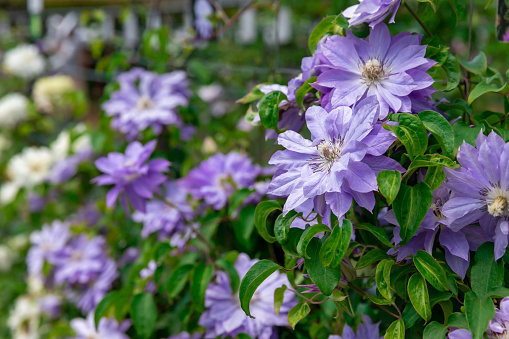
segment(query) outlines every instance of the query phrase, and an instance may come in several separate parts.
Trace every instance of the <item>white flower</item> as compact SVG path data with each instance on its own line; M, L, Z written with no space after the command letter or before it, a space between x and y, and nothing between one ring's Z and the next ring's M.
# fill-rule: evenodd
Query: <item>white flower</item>
M17 234L9 239L7 245L13 250L17 252L18 252L26 248L27 248L30 243L29 235L25 234Z
M78 153L92 150L92 143L91 138L89 134L84 134L76 139L73 143L72 145L72 149L73 153L77 154Z
M9 271L11 267L15 256L14 255L13 251L11 249L4 245L0 245L0 271L3 272Z
M17 93L12 93L6 95L0 99L0 127L5 127L10 128L14 126L19 122L25 119L28 115L28 108L29 102L27 98L21 94Z
M33 78L43 73L45 66L45 61L35 45L20 45L6 52L3 63L3 67L5 71L11 74L22 78L29 79Z
M55 141L50 145L50 148L53 154L54 160L56 162L64 159L68 156L71 144L71 140L69 132L67 130L63 130L59 135Z
M222 87L220 85L216 84L213 84L209 85L201 86L198 92L199 97L205 102L209 103L213 101L219 97L222 91Z
M2 205L6 205L14 201L20 188L19 184L12 182L5 182L0 188L0 204Z
M8 320L8 324L13 334L13 338L19 339L20 338L39 338L38 331L40 316L40 308L37 299L26 295L19 297L16 301L14 308L12 309Z
M20 187L31 187L44 182L48 175L51 168L55 161L54 152L46 147L27 147L20 153L11 158L8 164L6 173L11 182L18 185Z
M46 113L54 113L56 109L63 105L63 96L67 93L74 91L76 88L73 80L71 77L64 75L53 75L55 76L44 77L37 80L34 85L32 95L35 104L38 109Z

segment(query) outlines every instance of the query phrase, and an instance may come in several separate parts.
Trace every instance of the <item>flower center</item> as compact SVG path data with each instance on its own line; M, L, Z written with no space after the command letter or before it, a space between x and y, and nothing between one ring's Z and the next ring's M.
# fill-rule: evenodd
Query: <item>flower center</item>
M336 139L333 141L325 141L320 142L317 146L318 157L310 158L310 166L314 172L323 172L325 171L330 172L333 165L341 156L341 152L343 141L340 139Z
M371 58L363 65L363 78L367 85L369 86L375 83L379 83L385 75L384 65L380 63L379 59Z
M498 196L489 204L488 205L488 211L492 216L497 217L504 215L508 215L509 213L508 206L508 202L506 198L502 196Z
M137 105L138 110L144 110L151 109L153 106L153 102L152 102L150 97L146 95L142 95L138 100Z
M435 222L446 218L443 214L441 210L444 204L443 200L439 198L435 200L431 206L432 210L433 208L433 213L435 217Z

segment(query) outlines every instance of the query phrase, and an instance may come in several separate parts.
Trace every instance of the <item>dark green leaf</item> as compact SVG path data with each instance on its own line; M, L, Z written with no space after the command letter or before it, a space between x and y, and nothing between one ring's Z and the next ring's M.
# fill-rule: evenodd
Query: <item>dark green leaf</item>
M150 337L154 329L155 324L157 317L157 309L154 300L153 295L148 293L142 293L135 296L131 304L131 308L130 312L131 318L133 322L135 330L140 337L145 339Z
M489 291L501 286L503 282L504 272L503 260L500 260L498 264L495 260L494 255L494 245L490 242L486 242L479 247L475 255L475 263L472 267L470 280L472 289L477 295L481 299L488 295Z
M303 109L305 109L304 103L304 99L307 93L308 93L314 90L314 88L309 84L316 82L317 78L315 75L304 82L298 90L296 91L295 96L295 100L299 107Z
M441 166L437 166L435 167L429 167L427 170L426 175L423 181L424 182L429 185L432 191L436 190L443 182L445 178L445 174L443 171L443 167Z
M396 218L400 226L401 245L406 245L416 232L432 204L433 200L433 193L430 187L426 183L422 182L412 187L402 185L400 191L393 204L393 210Z
M417 269L428 282L439 291L448 291L447 278L445 272L438 262L433 258L430 254L423 250L419 250L414 257L414 262Z
M378 305L390 305L394 303L394 298L390 299L379 297L375 295L366 294L363 298L367 298L372 302Z
M509 86L509 84L505 83L503 85L499 85L495 83L488 83L486 79L483 80L483 81L476 85L474 89L470 92L470 94L468 98L468 104L470 104L478 98L483 95L487 93L493 92L500 93L504 94L508 92Z
M459 59L459 63L468 71L475 74L480 75L484 74L486 72L487 68L487 59L485 53L481 51L474 57L470 61L466 61L461 59Z
M405 337L405 325L402 319L398 319L393 322L389 327L386 332L384 339L404 339Z
M386 259L383 259L378 265L376 271L375 279L377 287L381 295L386 299L391 300L393 292L389 280L389 284L386 280L384 275L385 271L385 265L390 261ZM394 263L392 260L391 261Z
M427 132L423 124L420 120L417 115L406 113L402 113L398 114L395 114L391 117L396 121L398 121L398 125L383 124L385 128L395 133L398 138L404 145L411 160L418 155L422 154L426 151L428 143L428 137Z
M294 328L298 322L308 315L310 311L310 306L306 303L300 303L296 305L289 311L288 316L288 321L291 327Z
M449 54L447 59L442 66L442 67L445 72L447 76L447 85L444 91L450 91L456 88L460 82L461 76L461 71L460 66L457 60L453 55Z
M402 313L402 318L407 328L413 327L420 319L422 319L410 302L409 302L405 304L405 307Z
M285 285L283 285L283 286L276 289L274 293L274 309L277 316L279 317L279 313L281 306L283 302L285 291L287 290L287 286Z
M279 91L273 91L264 95L261 99L259 103L259 112L261 124L267 129L277 129L277 125L279 120L279 105L282 101L287 99L286 95Z
M314 28L309 37L308 44L309 49L312 54L314 54L316 48L318 43L324 35L333 33L339 29L339 28L334 21L337 17L332 15L326 17Z
M195 265L187 264L186 265L182 265L175 268L172 272L167 282L166 288L169 298L173 298L180 294L183 289L188 281L189 273Z
M431 310L427 286L425 281L421 274L417 273L412 275L408 282L408 294L411 302L415 309L419 314L427 323L431 318Z
M274 232L275 236L278 241L278 242L283 243L286 241L289 231L291 223L292 223L297 216L302 215L302 213L296 213L298 212L291 210L293 211L289 211L286 215L281 214L277 217L274 228Z
M464 305L466 310L466 318L469 326L469 330L472 334L472 339L482 339L485 331L487 330L489 322L495 315L495 307L491 299L487 297L485 298L479 298L474 292L470 292L465 295Z
M230 201L229 211L230 215L236 211L237 209L248 196L253 193L253 189L243 188L245 189L238 190L231 196Z
M398 194L401 182L401 173L398 171L385 170L378 173L377 177L377 181L380 193L385 197L389 206L393 202L397 195Z
M248 249L250 249L256 244L252 237L255 226L255 212L256 206L252 205L247 205L241 209L237 219L234 223L234 233L235 237L242 245Z
M236 293L239 287L240 282L240 278L237 271L233 265L228 261L226 259L222 258L222 259L217 260L216 265L224 269L227 273L230 279L230 283L232 290L234 294Z
M390 258L390 257L386 252L379 249L372 249L372 250L362 256L360 260L357 263L355 268L358 270L366 267L374 263L384 259Z
M409 166L408 171L418 168L425 167L433 167L444 166L450 168L458 168L460 165L449 158L445 156L438 154L427 154L423 155L420 155L414 158L413 162Z
M353 231L351 222L344 218L341 227L338 225L333 229L331 234L322 246L319 253L319 256L323 266L328 267L334 268L339 266L342 260L345 255L352 236Z
M321 263L319 258L319 254L321 246L321 241L317 238L313 238L309 244L307 251L311 259L305 258L305 266L310 278L317 286L324 295L329 296L337 285L340 279L341 275L341 270L340 266L334 269L324 267Z
M492 298L504 298L509 296L509 288L508 288L500 286L499 287L492 289L489 291L488 291L487 295Z
M432 133L440 144L443 152L445 155L450 156L452 155L454 148L454 135L452 127L448 121L443 117L443 115L437 112L429 110L419 112L418 116L427 130L428 130Z
M281 206L278 202L273 200L263 201L258 204L255 211L255 225L259 233L267 242L272 243L276 241L275 237L269 234L266 223L269 216L273 211L277 210L281 210Z
M482 129L482 125L472 126L466 125L463 121L459 120L453 125L453 129L455 134L455 149L457 149L464 141L474 146L476 145L476 139Z
M290 228L289 233L287 239L284 243L281 244L283 249L287 254L292 256L295 257L299 257L301 256L297 249L298 244L304 232L302 229L294 227Z
M252 266L243 278L240 285L239 290L239 295L241 307L248 316L252 317L250 313L249 306L251 300L256 290L262 282L281 267L279 265L269 260L260 260Z
M448 330L446 326L437 322L438 321L434 321L432 322L426 326L425 331L424 329L423 339L444 339L446 334Z
M128 302L132 294L124 291L112 291L105 296L99 303L96 307L94 315L95 324L98 325L100 319L104 317L109 318L115 317L119 322L123 319L128 310L129 303Z
M357 229L367 231L374 235L377 239L385 245L391 247L395 248L395 247L390 241L388 238L386 233L382 228L378 227L368 224L356 224L354 228Z
M453 313L448 317L447 326L451 327L455 327L463 329L468 329L468 324L465 313Z
M190 290L191 290L191 297L193 301L194 306L198 309L202 309L204 307L204 303L205 291L212 277L213 271L213 266L208 266L203 262L199 262L195 267L192 274Z
M432 11L436 11L437 1L438 0L418 0L416 1L428 3L431 7L434 10Z
M298 253L302 256L308 258L306 259L310 259L309 255L307 253L307 248L311 240L318 234L324 232L329 232L331 231L329 227L323 224L317 224L310 227L306 228L301 237L298 243L297 248Z

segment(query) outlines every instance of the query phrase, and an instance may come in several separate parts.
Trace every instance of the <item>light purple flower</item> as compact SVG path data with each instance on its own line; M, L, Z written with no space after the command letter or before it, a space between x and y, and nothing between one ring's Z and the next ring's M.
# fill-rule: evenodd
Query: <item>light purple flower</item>
M202 338L202 334L198 333L189 334L188 332L181 332L181 333L173 335L167 338L168 339L198 339Z
M213 8L207 0L197 0L194 5L195 22L195 26L197 33L198 38L203 39L207 39L211 37L213 32L212 24L209 18L214 12Z
M152 200L147 203L145 212L136 211L132 217L134 221L143 223L143 228L141 234L144 239L153 233L158 233L159 239L163 240L172 236L177 232L182 231L185 227L186 221L191 220L193 215L193 209L187 202L187 192L176 182L168 182L166 185L166 202L156 199Z
M244 188L251 188L255 183L256 177L260 174L261 168L257 165L253 165L252 160L246 155L235 152L231 152L226 155L219 153L212 156L207 160L202 162L198 167L190 171L188 175L180 181L183 187L189 191L193 198L197 200L204 199L206 204L217 210L221 209L226 205L229 198L236 190Z
M379 332L379 328L380 322L373 324L370 317L366 315L362 315L364 323L359 324L357 329L357 333L355 334L352 328L347 324L344 325L342 336L336 335L332 335L327 339L383 339L383 336L380 336Z
M313 86L322 92L321 105L329 110L341 106L351 106L365 97L376 97L380 105L380 119L384 119L390 111L395 113L402 112L417 112L412 105L410 96L413 92L425 90L426 94L434 90L432 86L433 78L425 72L436 63L424 57L426 52L426 46L420 45L422 36L404 32L392 37L386 25L382 23L375 26L372 30L368 41L355 37L349 30L346 37L335 35L330 37L322 44L320 58L321 62L319 66L324 70Z
M450 331L447 337L447 339L472 339L472 335L471 332L465 329L454 329Z
M268 339L277 334L273 326L288 326L287 316L289 311L296 303L294 296L291 292L286 292L279 316L276 316L273 305L275 289L280 287L285 283L288 287L289 282L285 275L275 272L259 286L252 299L250 309L254 319L247 316L241 308L238 293L232 294L229 276L224 272L216 272L216 282L210 283L206 291L205 304L206 309L198 323L206 329L205 338L210 338L235 336L240 333L246 333L253 338ZM251 260L246 254L240 253L234 266L241 279L258 260Z
M177 71L162 75L139 68L135 68L118 76L118 81L120 85L120 89L112 94L109 100L103 104L103 108L108 116L113 116L111 127L123 133L131 140L139 136L138 134L151 126L156 134L160 134L164 126L171 125L181 126L182 122L178 110L178 106L188 106L190 93L185 72Z
M393 210L388 211L384 217L389 223L398 226L394 228L394 237L392 241L397 247L396 252L392 249L387 253L394 254L397 252L397 261L401 261L412 254L416 254L418 250L425 250L431 254L436 236L439 234L438 241L444 247L446 260L451 269L462 278L464 278L470 262L470 251L476 251L479 246L484 242L489 240L489 235L483 233L479 227L471 226L456 231L450 228L446 219L442 212L443 207L450 197L450 192L444 183L438 189L433 192L433 202L423 221L415 234L409 242L404 246L397 246L401 240L399 225L395 217Z
M53 294L49 294L39 298L38 301L41 311L52 319L56 319L61 315L62 307L62 299L60 296Z
M94 318L94 312L90 312L86 319L80 318L75 318L71 320L70 324L77 336L73 339L86 339L90 338L99 339L130 339L125 333L131 325L130 320L124 320L119 324L115 319L101 318L96 329Z
M146 199L151 199L157 190L159 185L166 181L166 176L160 172L166 172L171 163L164 159L155 159L148 161L149 158L156 146L156 141L154 140L144 146L140 143L136 141L128 145L124 154L115 152L109 153L107 157L98 158L95 163L96 167L105 174L98 176L92 180L99 185L115 185L108 193L106 200L108 207L113 207L120 194L120 201L125 211L129 211L127 200L128 198L132 206L139 211L145 212L145 205Z
M491 235L495 245L495 259L497 260L503 256L508 244L509 222L509 143L505 143L499 135L492 131L487 138L481 130L477 138L477 149L465 142L460 147L457 158L462 167L457 169L450 169L444 168L453 196L443 207L443 214L447 217L451 230L456 231L470 224L479 222L483 231Z
M69 224L55 219L50 225L47 224L43 226L41 231L35 231L30 235L31 246L26 258L29 274L38 276L42 276L42 269L45 261L53 261L57 255L66 245L70 237Z
M290 130L279 135L278 143L287 149L276 152L268 163L279 167L271 183L268 193L277 196L288 197L284 207L284 213L302 206L304 215L309 214L314 206L315 212L328 220L331 210L339 219L348 211L352 203L352 198L361 206L371 211L375 203L374 193L378 188L376 177L377 173L383 170L405 170L395 161L382 155L397 138L386 130L377 122L379 107L375 98L368 98L357 104L353 110L348 107L341 107L333 110L329 113L319 106L311 106L306 113L306 121L313 140L308 140Z
M364 23L368 23L372 28L383 21L391 12L393 13L388 23L394 23L396 13L401 3L401 0L359 0L359 5L354 5L344 10L342 14L347 18L350 18L349 23L350 26L358 25Z
M490 321L487 332L488 338L493 339L501 339L506 338L509 333L509 296L500 301L500 308L495 309L495 317Z
M54 184L59 184L67 182L70 179L77 173L78 167L80 164L91 159L93 155L93 151L90 149L72 155L56 163L52 166L48 175L47 181Z

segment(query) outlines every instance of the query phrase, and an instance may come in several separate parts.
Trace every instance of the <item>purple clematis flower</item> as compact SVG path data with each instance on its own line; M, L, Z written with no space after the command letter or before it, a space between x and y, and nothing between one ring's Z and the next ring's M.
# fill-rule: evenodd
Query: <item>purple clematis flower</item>
M379 328L380 322L373 324L369 316L363 315L363 323L359 324L357 330L357 334L355 334L352 328L347 324L344 325L342 336L337 335L333 335L329 336L329 339L381 339L384 337L379 335Z
M508 245L509 223L509 143L505 143L499 135L492 131L487 138L481 131L477 139L477 149L464 142L460 147L457 158L462 167L457 169L444 169L449 182L448 186L453 193L452 198L443 206L443 213L449 221L450 228L456 231L467 225L479 222L483 231L491 235L495 245L495 259L497 260L503 256Z
M288 326L287 316L290 309L297 303L293 294L286 292L279 316L276 315L273 306L275 289L289 283L285 275L274 273L261 284L253 296L250 306L251 312L255 319L248 317L241 308L238 293L232 294L229 276L224 272L218 271L216 275L216 281L209 284L205 296L205 310L198 323L206 329L205 338L228 337L234 337L240 333L245 333L253 338L266 339L272 338L276 334L274 326ZM240 253L234 266L241 280L250 268L259 260L251 260L246 254Z
M500 308L495 309L495 317L490 321L487 332L488 338L493 339L500 339L507 338L509 331L509 297L505 297L500 303Z
M206 0L197 0L194 5L195 21L195 26L197 33L197 37L201 39L208 39L212 36L213 32L213 27L209 17L213 15L214 10L210 3Z
M450 331L447 337L447 339L472 339L472 335L471 332L465 329L454 329Z
M138 134L151 126L156 134L160 134L164 126L170 125L183 126L178 110L178 106L188 106L190 93L185 72L177 71L162 75L139 68L135 68L118 76L120 89L112 94L110 99L102 105L108 117L113 116L111 127L123 133L131 140L139 136Z
M349 18L349 25L352 26L364 23L369 23L370 27L374 27L381 22L392 12L392 15L388 23L394 23L396 13L401 3L401 0L359 0L359 5L354 5L344 10L342 14L347 18Z
M71 320L70 324L77 336L73 339L87 339L91 338L98 339L130 339L125 333L131 325L130 320L124 320L119 324L115 319L101 318L96 329L94 318L94 312L90 312L86 319L80 318L75 318Z
M393 210L388 211L385 216L385 220L392 224L398 226L394 228L394 237L392 241L397 247L397 250L390 249L388 254L394 254L397 252L397 261L400 261L412 254L416 254L418 250L425 250L431 254L435 238L439 233L439 242L444 247L446 260L451 269L462 278L464 278L470 262L470 251L476 251L481 244L489 240L489 235L482 232L479 227L471 226L455 231L449 227L445 217L442 212L443 205L450 199L450 191L443 183L438 189L433 192L433 203L416 233L406 245L399 247L397 244L401 241L399 225L395 217Z
M98 176L92 180L100 185L115 185L108 193L106 200L108 207L113 207L120 194L120 201L125 211L129 211L127 200L128 198L133 207L138 211L145 212L145 201L152 198L154 193L158 190L158 186L167 180L163 173L168 169L170 162L164 159L155 159L147 161L154 150L157 142L154 140L144 146L140 143L136 141L128 145L124 154L115 152L109 153L107 157L98 158L95 163L97 168L105 174Z
M319 66L324 70L313 86L318 90L322 92L321 105L328 110L341 106L351 106L365 97L376 97L380 105L380 119L384 119L390 111L395 113L402 112L418 112L412 105L411 93L425 90L426 95L433 91L433 78L425 72L437 62L425 58L426 46L420 45L422 36L403 32L393 37L385 24L381 23L372 28L368 41L355 37L349 30L346 37L335 35L330 37L322 44L320 58L321 62Z
M143 223L143 228L141 234L144 239L153 233L158 233L159 239L163 240L172 236L177 232L182 231L185 227L186 221L191 220L193 215L193 209L187 202L187 193L178 182L168 182L166 185L166 202L159 200L152 200L147 203L145 212L136 211L132 217L134 221Z
M190 192L190 193L195 200L204 199L206 204L217 210L222 209L226 204L229 198L237 189L248 188L252 188L255 183L256 178L261 172L260 166L253 164L251 159L245 155L235 152L231 152L226 155L219 153L212 156L207 160L202 162L198 167L190 171L188 175L180 181L181 185Z
M269 194L288 198L284 207L285 214L291 210L302 207L304 215L308 215L314 206L316 212L327 219L332 211L339 219L348 211L352 203L352 198L361 206L371 211L375 203L374 193L378 188L376 177L377 173L383 170L405 170L395 161L382 155L396 139L394 135L386 130L377 122L379 107L375 98L367 98L356 105L353 110L348 107L340 107L329 112L318 106L310 107L306 113L306 121L313 140L308 140L290 130L279 135L278 143L287 149L276 152L268 163L279 167L269 187Z
M187 332L181 332L181 333L173 335L167 338L168 339L198 339L202 338L202 334L200 333L196 333L190 334Z
M45 261L53 261L64 248L66 245L70 237L69 224L55 219L50 225L47 224L43 226L41 231L35 231L30 235L31 246L26 258L29 274L38 276L39 278L42 274L42 269Z

